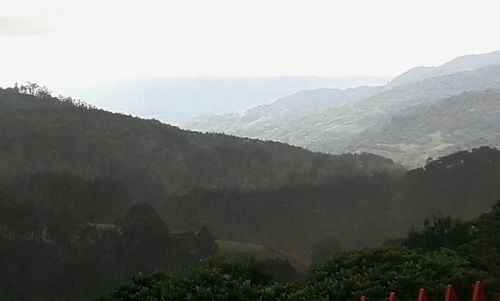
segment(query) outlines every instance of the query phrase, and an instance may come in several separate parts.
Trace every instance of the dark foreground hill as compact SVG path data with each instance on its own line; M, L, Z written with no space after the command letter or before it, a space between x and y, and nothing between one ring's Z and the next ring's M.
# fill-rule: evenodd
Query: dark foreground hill
M232 137L224 135L206 134L186 131L154 120L145 120L120 114L116 114L75 104L69 100L64 101L42 94L38 97L19 93L13 89L0 89L0 177L9 177L49 171L54 172L67 172L87 178L106 177L117 179L126 185L136 200L163 201L170 195L182 194L194 188L216 188L248 190L277 187L290 183L318 183L329 177L358 174L371 174L384 170L398 168L390 160L371 155L350 155L332 156L314 153L284 144Z
M112 293L98 300L106 301L191 300L264 300L268 301L289 300L356 300L362 295L378 301L387 300L388 292L393 292L403 300L411 300L415 298L420 287L425 289L425 298L438 301L448 294L447 284L453 284L453 293L463 299L479 297L485 300L496 298L499 287L498 272L499 266L498 253L500 241L500 206L495 205L490 212L468 221L464 221L447 217L425 222L424 231L411 231L407 238L392 242L390 246L363 249L362 251L340 253L329 257L322 263L315 266L310 273L298 281L291 283L276 283L271 272L276 271L251 260L230 260L218 258L202 262L198 267L179 275L156 274L133 279L130 284L117 289ZM476 279L481 279L486 286L486 291L482 286ZM286 269L280 267L281 274L286 274Z
M177 228L208 226L216 237L232 240L239 240L259 243L306 256L314 244L324 238L331 236L338 238L343 249L352 249L379 244L388 239L404 236L409 229L420 224L427 218L437 215L443 214L455 217L471 218L484 212L500 199L500 151L484 147L471 152L463 151L431 161L424 167L408 171L403 177L396 178L381 174L373 176L357 176L337 178L317 185L292 185L275 189L250 192L220 190L214 191L198 190L165 203L162 211L171 225Z
M45 90L33 86L0 90L0 268L4 277L0 277L0 292L9 300L89 300L117 285L137 272L176 271L218 251L210 229L189 224L175 224L167 219L170 215L185 214L184 205L171 201L202 191L234 191L240 193L262 191L297 185L315 185L347 176L368 176L385 172L392 175L401 174L402 169L385 158L368 154L333 156L311 152L284 144L185 131L153 120L145 120L99 110L74 100L53 98ZM220 230L219 237L224 240L232 231L237 241L251 236L237 234L238 225L229 225L226 232ZM146 201L158 209L164 209L167 203L178 204L168 215L161 210L161 217ZM222 210L219 216L211 216L213 221L229 215L230 211ZM169 232L170 227L181 232ZM249 234L258 229L248 229Z

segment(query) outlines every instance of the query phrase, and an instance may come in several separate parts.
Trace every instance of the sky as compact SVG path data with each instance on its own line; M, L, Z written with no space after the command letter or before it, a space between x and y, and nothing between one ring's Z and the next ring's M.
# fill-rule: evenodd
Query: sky
M166 77L211 76L216 77L309 75L332 76L365 75L393 76L419 65L438 65L460 55L500 50L500 41L498 37L500 1L421 0L417 1L397 0L348 0L340 1L302 0L200 0L159 1L93 0L0 0L0 86L10 85L15 82L33 81L55 88L96 82L139 77Z

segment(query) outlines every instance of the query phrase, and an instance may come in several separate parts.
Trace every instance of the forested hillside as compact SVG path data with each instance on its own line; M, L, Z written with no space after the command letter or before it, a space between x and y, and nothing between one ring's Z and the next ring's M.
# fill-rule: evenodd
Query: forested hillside
M406 237L396 241L387 242L385 246L364 249L360 251L333 254L323 262L316 265L305 277L293 282L281 283L263 266L253 260L230 260L219 258L204 261L197 267L178 275L157 274L134 278L130 284L117 289L112 293L98 300L106 301L149 300L179 300L189 298L197 300L265 300L269 301L300 300L358 300L362 295L378 301L387 300L390 291L403 300L413 300L422 287L430 301L444 299L446 286L452 283L459 299L472 299L471 287L479 278L486 286L487 291L478 291L487 300L497 298L497 293L500 286L498 275L500 264L498 258L500 242L500 208L497 203L489 212L477 218L465 221L446 217L426 221L422 231L411 231Z
M381 155L389 156L399 162L425 162L430 156L434 158L462 150L482 145L500 146L500 90L491 89L487 90L466 92L429 103L402 109L389 118L380 122L376 125L355 136L351 141L361 151L371 150Z
M167 196L184 193L195 187L250 190L282 186L290 182L303 183L321 183L325 178L345 175L364 174L369 175L384 170L398 168L390 160L371 155L350 155L332 156L312 153L302 149L282 144L215 134L205 134L190 132L152 120L145 120L74 104L71 100L62 101L42 93L38 96L19 93L14 89L1 89L0 94L0 177L31 174L42 171L67 172L87 178L100 177L110 177L125 183L135 200L165 201Z
M0 277L0 289L7 300L89 300L122 283L136 272L175 271L192 265L201 258L218 253L215 238L200 219L199 226L173 224L163 210L172 199L181 198L199 190L248 192L294 185L316 184L346 176L368 176L384 172L396 176L404 172L401 167L382 157L366 154L333 156L316 153L278 143L186 131L152 120L145 120L99 110L71 98L53 98L45 88L31 85L0 90L0 267L5 277ZM181 213L181 208L174 208L170 214ZM248 236L234 236L238 241Z
M484 147L470 152L464 151L430 161L425 167L408 171L404 177L392 177L382 174L371 176L354 176L335 179L316 185L290 185L279 189L251 192L229 191L225 190L213 191L200 190L173 200L164 205L164 214L175 227L198 227L205 224L213 231L215 236L233 240L237 239L265 244L281 249L290 250L307 256L315 242L330 236L336 237L340 242L343 249L354 249L381 243L385 240L404 236L410 227L420 225L425 218L442 214L458 217L469 218L481 214L500 199L500 151Z
M482 214L500 198L500 150L484 147L429 160L425 167L408 171L388 159L370 154L325 155L278 143L186 131L152 120L145 120L99 110L69 98L54 98L44 89L33 85L0 90L0 268L7 276L0 279L0 289L15 300L33 300L35 295L41 300L89 300L125 282L133 273L155 271L174 272L193 265L201 259L221 252L263 250L268 254L279 254L278 260L272 258L263 265L275 274L290 273L294 267L282 260L289 257L296 268L304 269L309 258L324 258L343 250L353 250L404 237L409 229L420 226L427 217L440 214L468 218Z

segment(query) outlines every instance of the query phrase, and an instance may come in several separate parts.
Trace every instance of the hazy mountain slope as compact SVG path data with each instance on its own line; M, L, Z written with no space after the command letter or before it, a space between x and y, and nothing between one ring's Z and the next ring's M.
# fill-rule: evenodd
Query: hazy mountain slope
M333 153L356 152L362 150L384 155L411 165L422 162L421 158L427 155L436 156L444 153L419 148L419 160L415 154L402 155L400 150L394 149L394 155L390 148L384 150L368 141L385 141L386 137L378 137L374 130L386 125L391 118L402 110L408 110L425 103L429 103L468 91L477 91L500 88L500 51L484 54L459 57L439 67L415 68L401 75L385 86L356 88L344 90L324 89L304 91L279 99L273 103L252 109L241 115L234 114L203 117L185 124L186 127L203 131L222 132L242 136L284 142L317 151ZM463 141L457 136L452 147L446 149L455 150L466 146L470 137L463 137ZM478 121L478 125L473 124L471 130L482 127ZM399 142L403 144L410 143L407 139ZM437 132L440 124L434 123ZM391 144L398 144L396 140ZM371 136L366 136L369 131Z
M281 98L270 104L259 106L249 110L242 115L234 113L230 114L202 116L184 124L183 127L195 130L202 130L214 132L226 132L246 136L253 136L273 140L283 135L282 131L287 131L291 124L300 122L306 117L331 108L338 108L350 102L356 101L373 95L382 90L382 88L377 86L367 86L344 90L336 89L328 89L306 90Z
M0 89L0 177L30 174L42 171L68 172L88 178L100 176L115 178L126 184L135 199L142 200L165 200L169 195L183 193L193 188L233 188L243 190L250 190L268 187L277 187L293 182L297 183L304 182L308 183L321 182L324 178L345 174L369 173L392 166L392 161L380 157L364 155L354 156L350 155L334 156L315 154L299 148L277 143L265 142L222 135L204 134L186 131L152 120L146 120L78 106L49 97L40 98L18 93L12 89Z
M364 133L385 123L402 110L410 110L419 105L432 102L468 91L479 91L491 88L500 88L500 66L488 66L472 71L467 71L431 78L418 82L406 84L390 89L382 87L366 87L344 90L323 90L305 91L279 100L274 103L247 111L243 116L218 117L203 126L201 120L194 128L227 133L244 136L284 142L321 152L340 153L358 151L370 151L384 155L394 159L403 159L406 164L415 164L415 160L405 161L412 156L406 157L375 147L371 149L363 139L378 139L377 133L371 132L369 137ZM419 149L420 156L435 155L430 151ZM471 129L481 128L480 121L477 125L471 124ZM465 145L461 143L455 148L449 148L453 150ZM440 124L435 124L437 131ZM461 140L457 137L456 144Z
M476 55L468 55L459 57L438 67L417 67L406 72L395 78L385 86L371 87L359 89L348 89L344 91L333 89L320 89L308 91L302 91L287 97L283 97L270 104L261 106L248 110L242 117L237 114L226 114L222 111L217 114L203 115L192 120L182 123L183 127L197 130L232 133L254 137L259 137L274 140L287 141L304 145L299 142L293 142L299 138L290 140L286 132L290 122L297 122L302 123L306 118L320 114L326 109L334 107L370 96L378 92L387 91L401 88L397 86L417 83L429 79L466 71L473 71L482 67L496 65L500 65L500 51ZM412 97L421 91L408 91L409 95L402 95ZM417 85L412 87L417 90L421 88ZM403 90L409 90L406 86ZM428 93L433 91L423 91Z
M500 90L479 91L465 92L461 94L429 103L410 107L397 112L393 116L357 135L351 140L351 144L356 146L356 150L363 151L369 150L381 155L386 155L396 160L414 165L421 164L429 157L434 158L463 149L469 149L483 145L500 146Z
M458 57L440 66L434 67L417 67L412 69L393 79L387 86L391 88L400 85L412 82L422 81L422 80L438 76L455 73L463 71L471 71L485 66L494 65L500 65L500 51L496 51L491 53L467 55Z
M288 77L257 77L223 78L198 77L190 78L169 78L133 79L96 84L84 87L74 88L62 92L80 98L101 108L116 112L124 112L144 118L154 118L172 124L178 124L202 114L236 112L242 112L253 107L271 102L280 97L291 94L303 89L314 89L327 87L344 89L364 85L374 85L386 83L389 79L380 77L356 76L340 78L334 77L302 76Z
M307 147L311 149L335 153L358 150L357 143L354 136L389 119L401 110L410 109L421 104L429 103L468 91L479 91L491 88L500 88L500 66L491 66L472 71L461 72L429 79L420 82L399 86L391 90L385 91L338 110L325 111L309 118L309 122L304 122L300 126L311 130L307 135L307 141L297 139L300 143L288 140L280 140Z

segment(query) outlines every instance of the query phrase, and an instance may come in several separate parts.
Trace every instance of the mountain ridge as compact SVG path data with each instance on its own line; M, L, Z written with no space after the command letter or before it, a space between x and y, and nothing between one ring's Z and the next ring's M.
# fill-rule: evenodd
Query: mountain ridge
M420 81L425 79L448 74L464 71L471 71L487 65L496 65L500 64L500 50L481 54L471 54L458 57L446 63L436 67L429 67L421 66L413 68L394 78L388 83L388 87L393 87L410 82Z
M305 91L279 99L271 104L255 108L242 115L219 116L205 119L199 119L185 126L189 128L212 132L223 132L235 135L283 142L304 147L311 150L332 153L356 152L361 149L377 152L377 148L372 149L357 147L362 142L356 136L377 125L385 122L401 110L436 101L468 91L477 91L500 88L500 50L489 54L464 56L435 68L432 72L413 81L407 81L410 70L385 86L366 87L343 90L321 90ZM395 160L401 159L400 155L385 151L378 153ZM422 165L424 161L409 161L399 162L410 166ZM423 153L433 157L443 153L423 151ZM356 92L360 92L361 97L352 97ZM366 94L362 96L361 89L366 89ZM462 141L461 145L467 145L468 141ZM476 147L481 146L474 143L469 143Z
M154 118L170 124L178 125L199 115L221 112L242 112L257 105L269 103L278 98L305 89L312 89L326 87L348 88L360 85L376 85L388 82L390 78L382 77L361 76L339 77L305 76L231 77L201 77L127 79L116 81L99 83L77 88L69 88L62 92L85 100L99 107L114 112L127 113L144 118Z
M161 200L173 194L181 194L194 187L238 188L244 190L260 189L266 187L278 187L290 181L307 182L321 181L326 177L339 175L344 173L375 172L379 167L386 166L390 169L393 163L385 158L368 155L351 155L333 156L310 152L301 148L280 143L216 134L205 134L184 130L153 120L147 120L80 106L48 96L42 98L20 93L12 89L0 89L0 140L1 144L0 177L13 171L22 174L31 174L41 171L68 171L84 177L108 176L115 177L128 184L132 194L137 197Z

